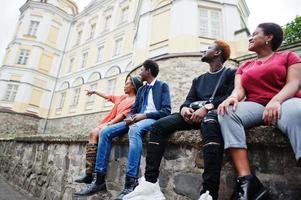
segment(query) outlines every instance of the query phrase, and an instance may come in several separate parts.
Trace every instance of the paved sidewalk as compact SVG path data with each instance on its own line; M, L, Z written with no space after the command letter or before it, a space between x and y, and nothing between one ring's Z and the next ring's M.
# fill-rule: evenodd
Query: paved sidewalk
M7 183L6 182L4 178L0 176L0 200L34 200L34 198L30 197L30 196L23 193L19 191L15 188Z

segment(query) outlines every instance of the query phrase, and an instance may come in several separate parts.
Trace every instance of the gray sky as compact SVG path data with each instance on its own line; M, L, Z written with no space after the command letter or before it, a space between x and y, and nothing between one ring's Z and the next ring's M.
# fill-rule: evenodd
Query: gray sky
M249 22L249 28L251 32L255 29L256 25L262 22L274 22L284 26L288 22L292 21L296 15L301 15L301 4L300 0L246 0L248 6L250 11ZM3 59L5 52L6 47L11 40L13 36L18 18L19 14L19 9L27 0L1 0L0 15L0 25L1 29L0 34L0 63L2 64ZM90 1L89 0L74 0L78 5L81 11Z

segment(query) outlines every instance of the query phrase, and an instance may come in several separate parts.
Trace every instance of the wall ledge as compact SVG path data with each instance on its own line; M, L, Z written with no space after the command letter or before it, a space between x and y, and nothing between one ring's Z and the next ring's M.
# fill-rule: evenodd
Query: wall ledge
M46 143L63 143L67 144L74 143L86 143L88 140L88 134L69 134L65 135L53 134L47 134L25 135L12 135L9 134L0 136L0 141L11 141L31 143L43 142ZM286 136L280 132L277 128L268 126L259 126L246 131L247 135L247 144L279 147L286 147L290 145ZM199 130L192 130L190 131L178 131L173 134L172 135L169 140L169 144L176 145L188 145L197 148L201 148L202 141ZM119 144L128 144L128 139L127 134L122 136L114 139L114 143ZM146 135L143 139L146 144L150 134L146 134ZM273 138L273 140L270 139Z

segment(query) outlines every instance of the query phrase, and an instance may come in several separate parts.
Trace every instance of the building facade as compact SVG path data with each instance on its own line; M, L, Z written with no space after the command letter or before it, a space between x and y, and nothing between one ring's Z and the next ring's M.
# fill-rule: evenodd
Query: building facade
M240 49L246 49L243 42L248 37L247 21L249 10L244 0L92 0L84 10L79 13L76 4L71 0L27 0L20 10L20 15L13 40L9 43L3 63L0 69L0 108L22 113L29 113L50 119L110 110L112 105L95 96L89 97L85 95L85 90L93 89L110 94L122 94L126 74L146 59L172 53L195 52L205 48L216 39L223 39L230 42L233 50L232 57L236 57L246 52Z

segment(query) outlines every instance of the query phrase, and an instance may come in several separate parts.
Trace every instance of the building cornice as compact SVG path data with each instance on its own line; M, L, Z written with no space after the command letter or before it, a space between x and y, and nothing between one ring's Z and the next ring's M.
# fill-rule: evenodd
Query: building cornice
M10 80L0 79L0 82L8 82L20 84L23 84L31 86L35 88L37 88L44 91L49 92L51 92L51 90L46 88L41 87L28 82L20 81L16 81Z
M30 8L38 8L48 10L52 12L57 14L62 17L69 22L72 22L74 20L74 16L71 15L67 13L63 10L51 4L44 3L40 2L31 1L27 1L19 10L20 10L21 14L26 10Z
M16 70L26 72L32 73L36 75L42 76L43 78L47 78L48 80L55 81L56 77L47 74L39 71L35 69L33 69L21 67L16 66L2 65L0 68L0 72L6 69L12 70Z
M60 55L64 53L65 53L65 52L56 48L49 46L48 44L33 40L28 40L21 38L17 38L13 40L8 44L8 47L15 44L23 45L27 45L36 46L44 49L51 50L56 54Z

